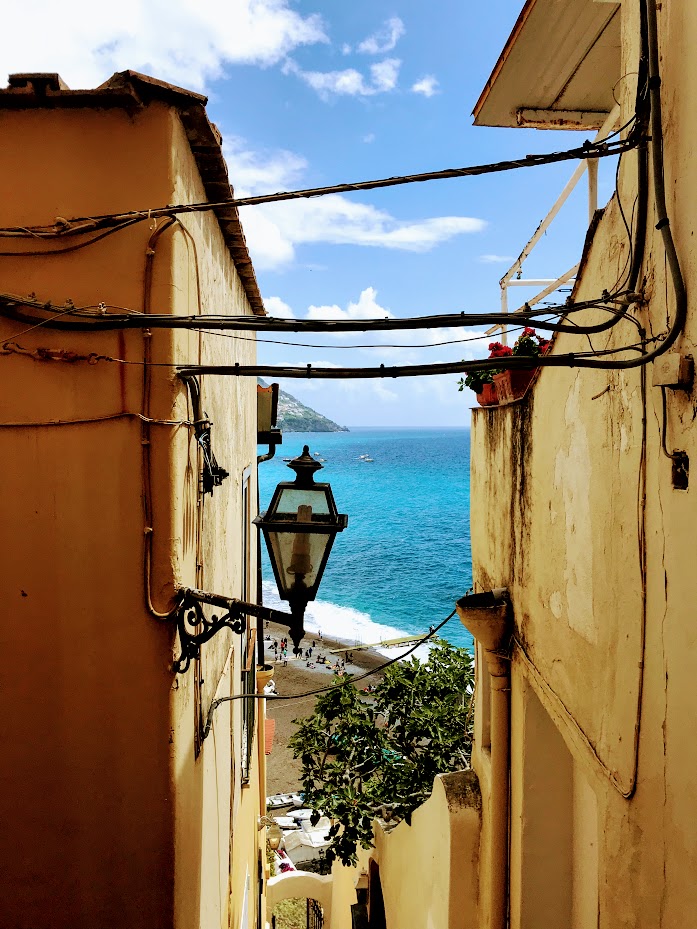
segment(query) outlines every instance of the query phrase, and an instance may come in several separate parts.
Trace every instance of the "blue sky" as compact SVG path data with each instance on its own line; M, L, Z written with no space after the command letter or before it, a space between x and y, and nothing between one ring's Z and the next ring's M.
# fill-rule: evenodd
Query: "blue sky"
M280 0L213 0L203 6L181 0L131 0L114 8L75 0L57 5L42 0L12 11L0 45L4 71L58 70L71 87L95 86L115 71L131 67L209 95L208 115L221 128L232 181L239 195L421 172L570 147L586 137L577 133L475 128L470 113L519 12L523 0L493 0L487 4L409 0L339 3ZM439 181L380 191L244 209L240 212L263 296L271 314L337 318L495 310L499 305L499 280L565 184L574 166L563 164L479 178ZM282 382L283 387L334 420L350 425L464 425L473 394L457 392L456 377L368 382ZM450 360L485 355L488 341L417 349L412 344L477 334L460 331L298 339L322 346L315 349L259 344L258 358L265 363L366 365ZM585 230L585 189L582 185L524 268L526 277L556 277L578 260ZM601 172L601 201L612 193L611 166ZM532 295L517 288L512 300ZM357 347L368 343L381 345L377 350Z

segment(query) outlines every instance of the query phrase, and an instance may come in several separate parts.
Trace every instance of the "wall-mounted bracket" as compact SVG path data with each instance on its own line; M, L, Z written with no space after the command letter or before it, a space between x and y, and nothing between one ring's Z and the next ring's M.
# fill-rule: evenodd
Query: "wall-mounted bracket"
M201 392L198 378L192 375L181 375L181 379L186 383L190 393L194 418L194 427L195 437L203 455L203 465L201 479L201 489L203 494L212 494L214 488L221 485L222 481L229 476L229 472L219 465L212 450L211 441L211 423L201 409Z
M192 660L200 656L201 646L225 627L240 635L246 631L246 616L251 615L289 625L293 618L289 614L256 604L191 588L185 588L180 591L182 598L176 613L176 619L181 652L172 665L176 673L186 673ZM223 612L213 614L210 619L205 615L204 606L213 606L222 608Z

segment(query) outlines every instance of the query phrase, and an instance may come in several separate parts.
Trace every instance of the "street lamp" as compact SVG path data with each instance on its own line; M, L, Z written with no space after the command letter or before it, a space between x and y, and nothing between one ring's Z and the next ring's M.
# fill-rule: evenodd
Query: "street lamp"
M307 444L300 455L287 465L297 474L295 480L278 483L268 510L253 522L263 531L280 598L289 602L292 619L289 629L296 655L300 653L300 643L304 634L303 621L307 603L315 598L336 534L346 528L349 517L338 513L330 483L314 483L314 473L323 466L311 456Z

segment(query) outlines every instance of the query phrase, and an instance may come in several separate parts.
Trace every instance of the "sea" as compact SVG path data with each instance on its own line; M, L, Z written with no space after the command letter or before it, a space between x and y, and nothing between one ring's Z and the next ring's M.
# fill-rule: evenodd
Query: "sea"
M260 511L266 511L277 483L295 478L283 458L296 457L307 444L313 456L324 459L315 480L330 482L339 512L348 514L348 527L336 537L315 601L308 605L304 625L309 634L319 632L352 645L377 645L379 651L394 657L400 650L379 648L381 641L426 633L452 612L456 602L472 585L471 551L469 525L469 429L459 428L353 428L347 433L284 433L283 444L277 447L275 458L259 465ZM262 542L263 603L273 608L288 609L279 599L265 547ZM472 638L455 615L438 634L453 644L472 649ZM422 646L415 654L423 659L427 653Z

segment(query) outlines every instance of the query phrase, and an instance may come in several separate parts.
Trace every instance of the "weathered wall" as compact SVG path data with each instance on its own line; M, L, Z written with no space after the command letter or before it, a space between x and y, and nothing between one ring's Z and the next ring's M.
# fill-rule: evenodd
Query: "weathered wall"
M697 579L692 563L695 544L695 491L673 489L670 463L661 452L661 391L651 386L652 365L644 385L640 371L614 372L544 368L528 401L508 407L474 410L472 425L472 536L475 581L480 588L505 585L511 590L515 617L512 698L511 925L527 929L548 925L619 927L681 927L697 920L697 829L694 824L694 771L697 760L693 684L697 671L694 626ZM697 86L697 64L688 50L697 33L697 9L686 0L660 8L668 210L689 295L696 286L694 111L686 104L687 88ZM614 197L601 220L576 292L579 300L595 297L614 285L628 256L627 238ZM662 333L675 308L651 197L644 274L648 304L636 314L650 333ZM535 806L535 790L550 758L530 756L525 744L547 728L539 713L546 714L569 751L566 795ZM693 395L668 391L668 446L697 456ZM543 897L550 870L540 869L536 884L530 856L541 855L551 868L563 845L572 897L531 907L530 900ZM623 9L623 74L637 69L637 5L625 2ZM592 338L596 348L636 342L636 328L623 322L609 336ZM620 193L623 205L632 204L636 192L632 156L626 156ZM692 307L678 349L693 355L697 323ZM568 836L540 840L562 809L568 814ZM560 353L581 349L579 338L561 334L552 351ZM625 81L623 122L629 117L633 88ZM635 735L639 740L635 789ZM589 311L583 321L602 317Z
M214 697L240 690L240 638L224 632L205 647L201 663L175 678L170 670L175 644L173 623L150 616L143 599L143 488L141 424L132 414L142 411L144 339L139 331L117 334L65 334L1 320L0 335L30 349L41 346L107 354L135 364L40 362L14 354L3 357L0 423L106 419L72 426L0 427L3 480L0 490L4 656L0 819L3 823L0 924L16 927L172 927L239 925L248 872L250 927L254 924L257 894L256 825L260 791L254 764L248 787L240 786L241 709L230 703L218 709L212 733L195 757L195 730ZM159 103L128 115L120 110L1 111L1 225L45 223L57 216L91 215L205 197L176 112ZM201 508L198 497L198 453L188 426L151 426L153 558L151 588L155 609L167 611L175 585L198 585L232 596L242 593L242 477L249 465L251 509L255 500L255 386L208 377L203 384L203 406L214 423L212 448L231 476ZM144 259L153 228L147 221L86 248L50 258L0 258L0 290L55 300L144 308ZM150 301L154 312L197 311L196 258L204 310L245 314L249 309L214 216L182 219L196 242L196 251L176 224L156 240ZM157 331L151 340L153 361L252 361L254 344L208 335ZM151 370L150 416L165 420L191 420L191 408L182 385L168 366Z
M376 824L374 857L377 862L384 900L387 929L478 929L478 886L480 811L481 799L476 778L472 772L456 772L435 777L432 795L413 814L411 825L402 822L390 831Z

